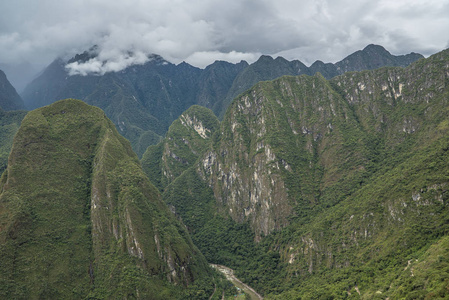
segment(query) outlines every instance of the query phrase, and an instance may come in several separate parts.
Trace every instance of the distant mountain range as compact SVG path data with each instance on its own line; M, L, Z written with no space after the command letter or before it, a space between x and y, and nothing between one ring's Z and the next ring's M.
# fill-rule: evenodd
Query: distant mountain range
M260 81L269 80L285 75L312 75L316 72L321 72L326 79L348 71L357 71L385 66L405 66L423 56L415 53L402 56L393 56L381 46L369 45L363 50L355 53L335 64L325 64L319 61L308 67L298 61L288 61L280 57L274 59L268 56L263 56L256 62L250 65L243 61L237 64L218 61L203 69L196 68L186 63L175 65L156 55L150 56L150 61L143 65L135 65L118 72L111 72L101 76L83 76L77 75L69 76L65 67L68 62L84 61L90 53L80 54L68 61L56 60L46 68L42 74L29 84L21 95L27 108L32 109L46 105L65 98L76 98L103 109L117 127L120 133L130 140L135 151L141 156L148 146L156 143L164 136L170 125L180 114L193 104L198 104L211 109L218 116L222 118L232 99Z
M16 63L6 63L2 62L4 63L0 63L0 70L4 71L7 76L9 81L14 87L18 93L22 92L26 86L28 84L38 75L39 71L43 69L46 65L40 66L42 65L34 65L28 62Z

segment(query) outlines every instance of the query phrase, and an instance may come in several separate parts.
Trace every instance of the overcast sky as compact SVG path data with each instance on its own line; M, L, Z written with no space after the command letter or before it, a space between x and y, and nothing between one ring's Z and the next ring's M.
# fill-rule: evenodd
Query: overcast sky
M70 56L83 51L97 44L101 55L88 66L84 66L84 70L97 72L118 70L131 64L145 62L148 54L155 53L174 63L185 61L196 66L204 67L216 60L225 60L235 62L246 60L251 63L262 54L276 56L280 55L290 60L298 59L308 65L319 59L325 62L335 62L371 43L382 45L393 54L402 54L417 52L427 56L449 47L449 0L397 0L385 1L363 0L192 0L0 0L0 62L7 63L23 61L46 64L61 55Z

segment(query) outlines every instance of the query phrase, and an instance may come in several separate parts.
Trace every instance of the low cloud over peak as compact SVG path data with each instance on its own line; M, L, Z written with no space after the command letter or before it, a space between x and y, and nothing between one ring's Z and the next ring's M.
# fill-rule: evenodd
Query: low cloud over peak
M118 72L132 65L137 65L144 64L152 58L140 51L136 52L106 51L99 51L98 54L85 60L76 60L67 64L66 67L69 75L80 75L84 76L89 75L103 75L108 72Z
M103 74L110 71L118 71L131 65L146 63L150 54L155 53L176 64L185 61L196 66L204 67L216 60L225 60L235 62L242 60L253 61L263 54L275 56L282 55L289 60L298 59L308 64L318 59L333 62L372 43L382 45L394 54L405 54L413 51L428 55L447 47L447 36L444 30L449 27L449 0L413 1L384 1L374 2L366 0L355 2L347 0L330 1L322 0L280 0L275 2L267 0L250 0L225 2L216 0L200 0L196 1L176 0L163 1L157 0L132 0L111 2L106 0L80 1L62 0L58 1L7 0L0 2L0 63L19 62L25 60L36 63L48 63L56 57L65 54L72 56L83 51L94 44L98 45L98 56L83 62L73 62L67 66L70 74Z

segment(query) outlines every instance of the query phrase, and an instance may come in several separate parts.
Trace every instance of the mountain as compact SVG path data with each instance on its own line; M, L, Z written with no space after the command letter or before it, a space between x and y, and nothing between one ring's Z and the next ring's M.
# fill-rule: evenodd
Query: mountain
M371 70L386 66L396 66L405 67L422 58L422 55L413 52L409 54L396 56L392 55L384 48L382 46L370 44L362 50L356 52L350 55L341 61L335 64L338 74L342 74L351 71Z
M20 96L19 96L14 88L8 80L4 72L0 70L0 108L7 111L24 109L25 108L22 100Z
M26 112L19 109L24 109L23 101L17 93L13 86L9 82L5 74L0 69L0 174L4 171L7 165L8 158L13 142L13 138L19 127L22 120L26 113Z
M218 61L202 70L184 62L178 65L171 64L158 55L152 55L146 64L131 66L119 72L110 72L103 75L70 75L65 67L68 63L85 62L95 54L88 51L67 61L55 60L43 73L27 86L21 95L27 107L31 109L47 105L60 99L69 98L81 99L87 103L102 108L118 129L120 133L130 140L134 149L140 158L149 145L157 144L166 133L171 123L192 105L197 104L212 109L215 114L221 118L229 105L234 98L260 81L273 79L285 75L313 74L321 68L311 69L298 61L290 62L282 58L274 59L268 56L262 56L256 63L249 65L245 62L234 64ZM369 54L352 56L345 70L357 71L360 67L386 64L395 64L398 58L390 54L380 46L369 46L361 52ZM341 67L341 72L334 71L322 74L333 76L344 72ZM418 59L420 55L409 55L409 60Z
M208 148L210 139L215 131L219 126L219 122L217 118L210 109L196 105L195 104L182 114L170 127L163 141L156 145L148 147L141 160L143 169L150 179L161 191L176 178L180 176L183 172L195 164L197 160Z
M206 67L199 78L197 100L196 104L212 109L218 116L218 112L227 109L221 106L223 104L221 100L225 98L229 91L237 75L239 74L248 67L248 63L244 61L236 64L232 64L224 61L215 61L214 63Z
M224 62L217 62L204 70L193 67L186 63L175 65L163 60L161 56L153 55L146 64L132 66L120 72L109 72L102 76L91 75L87 76L75 75L70 77L65 68L66 62L59 60L54 61L44 72L29 85L22 94L28 108L35 108L47 105L57 100L70 97L80 99L87 103L102 108L110 119L115 123L120 133L130 140L135 151L141 156L148 146L157 143L166 132L171 123L184 111L200 99L201 103L213 105L228 87L234 76L245 64L232 64ZM82 54L69 61L72 62L84 59Z
M0 298L9 299L111 298L173 299L195 295L204 295L206 289L209 295L213 293L215 276L202 255L192 243L184 226L174 216L163 202L159 193L144 174L139 162L128 141L119 135L114 125L99 108L90 106L78 100L63 100L28 113L24 119L14 140L7 169L1 177L0 212Z
M28 62L23 62L21 63L0 63L0 69L4 71L12 85L13 85L18 93L21 93L27 84L31 82L34 77L38 74L39 70L43 68L43 66L39 67L38 65L34 65Z
M22 120L27 112L22 110L20 111L5 111L0 108L0 162L0 174L6 169L9 155L13 143L13 139L20 126Z
M425 59L421 59L407 67L388 67L367 71L346 73L328 80L320 74L282 77L272 81L260 82L236 98L229 107L220 125L210 140L209 146L192 167L185 170L163 189L163 199L187 226L194 242L210 262L225 264L236 269L237 275L269 299L328 298L429 298L447 295L449 259L448 136L449 96L449 49ZM153 166L163 159L160 152L158 158L152 157Z
M346 72L355 71L370 70L386 66L398 66L405 67L417 60L423 58L422 54L413 53L397 56L391 54L382 46L370 44L362 50L360 50L348 56L335 64L318 61L314 62L309 68L298 60L288 61L281 57L274 59L268 56L261 56L258 61L251 65L237 76L222 105L223 109L219 111L213 111L219 116L223 117L227 107L233 99L260 81L272 80L284 75L313 75L319 72L327 79L340 75Z

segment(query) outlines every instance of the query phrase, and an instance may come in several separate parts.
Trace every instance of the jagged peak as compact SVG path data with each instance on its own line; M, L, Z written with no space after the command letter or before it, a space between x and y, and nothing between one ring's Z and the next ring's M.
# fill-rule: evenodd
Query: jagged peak
M261 55L257 61L254 63L266 62L270 62L274 61L273 57L268 55Z
M280 62L285 62L283 63L287 62L288 64L289 61L283 57L281 56L277 56L279 57L276 57L275 61Z
M367 52L385 52L389 53L383 46L374 44L370 44L366 46L362 51Z

